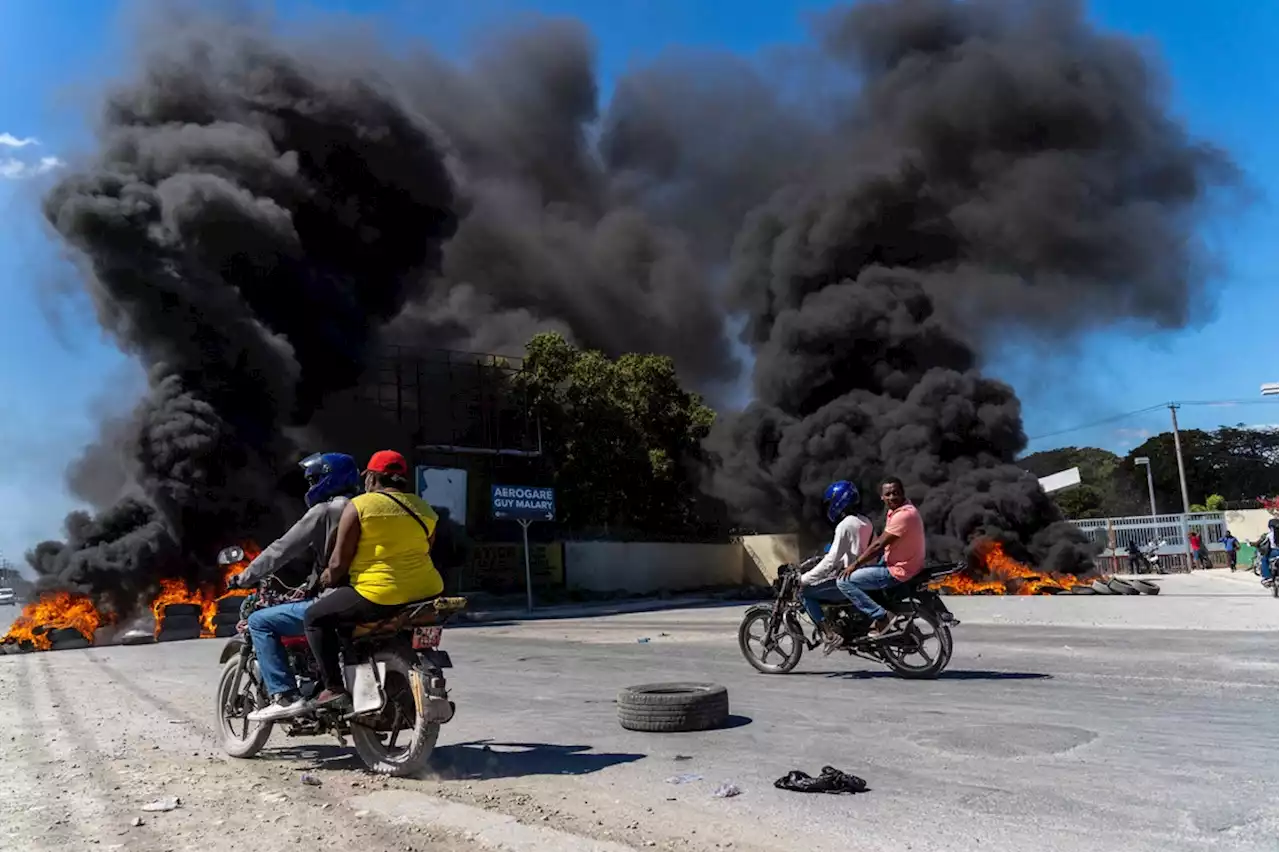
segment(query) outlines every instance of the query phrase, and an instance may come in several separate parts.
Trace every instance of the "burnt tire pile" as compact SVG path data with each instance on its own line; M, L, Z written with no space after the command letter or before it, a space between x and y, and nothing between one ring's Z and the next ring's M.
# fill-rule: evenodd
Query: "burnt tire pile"
M202 608L195 604L169 604L164 607L155 641L161 642L172 641L180 641L199 638L202 630L201 620Z
M236 627L240 620L240 610L244 600L243 596L224 597L217 601L217 608L212 621L215 637L224 638L236 635Z
M706 683L654 683L624 688L618 695L617 702L619 723L627 730L661 733L709 730L720 726L727 720L729 713L727 690L723 686Z
M1141 594L1156 595L1160 594L1160 588L1155 582L1139 579L1129 579L1111 578L1106 580L1095 580L1090 585L1080 586L1071 590L1071 594L1082 595L1137 595Z

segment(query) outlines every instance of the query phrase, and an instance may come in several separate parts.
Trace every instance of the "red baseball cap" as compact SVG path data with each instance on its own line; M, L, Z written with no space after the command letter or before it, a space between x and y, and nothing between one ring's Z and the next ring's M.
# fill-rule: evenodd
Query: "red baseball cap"
M405 476L408 472L407 462L401 453L391 450L383 450L373 453L364 471L394 475Z

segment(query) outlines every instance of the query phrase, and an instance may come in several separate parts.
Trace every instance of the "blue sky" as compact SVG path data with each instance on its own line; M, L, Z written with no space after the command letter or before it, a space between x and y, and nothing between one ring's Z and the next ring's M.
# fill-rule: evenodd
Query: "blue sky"
M72 504L61 483L62 468L92 436L101 413L127 409L142 388L139 371L101 336L89 306L75 297L76 277L39 217L39 195L60 167L91 148L92 105L102 83L127 68L131 5L107 0L44 0L0 3L0 243L0 284L6 292L0 319L0 444L9 452L0 477L0 554L16 562L30 543L59 533L60 521ZM1239 203L1204 231L1222 267L1193 329L1156 336L1123 327L1092 335L1070 351L1029 358L1014 345L1001 354L991 371L1013 383L1023 398L1029 436L1049 434L1170 399L1258 401L1259 384L1280 378L1277 240L1277 5L1249 0L1226 0L1213 4L1151 0L1105 0L1090 4L1091 15L1105 27L1137 35L1165 60L1172 79L1175 110L1195 132L1227 148L1244 169L1256 201ZM827 5L776 0L545 0L538 2L479 0L300 2L277 0L275 7L285 21L312 20L316 11L371 15L388 38L425 37L446 53L460 53L485 26L530 11L581 18L597 36L604 88L626 67L671 46L715 47L749 54L765 46L804 39L804 14ZM1168 426L1168 411L1157 411L1032 442L1031 450L1071 444L1102 446L1122 452ZM1277 423L1276 405L1190 406L1179 413L1184 427Z

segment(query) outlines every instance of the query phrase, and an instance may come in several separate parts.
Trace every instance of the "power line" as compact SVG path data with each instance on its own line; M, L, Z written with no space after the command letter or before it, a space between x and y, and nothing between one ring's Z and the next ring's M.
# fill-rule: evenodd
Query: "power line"
M1190 406L1218 406L1223 407L1241 405L1269 405L1274 407L1278 404L1272 401L1257 399L1236 399L1234 400L1213 400L1161 403L1115 415L1105 418L1069 428L1041 434L1028 438L1029 442L1085 430L1120 421L1139 414L1143 414L1173 405Z

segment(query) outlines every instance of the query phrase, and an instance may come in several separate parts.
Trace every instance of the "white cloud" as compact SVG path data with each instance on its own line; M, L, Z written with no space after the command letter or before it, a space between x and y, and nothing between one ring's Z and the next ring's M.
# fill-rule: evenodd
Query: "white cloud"
M33 137L29 137L19 138L7 132L0 132L0 146L15 148L22 148L31 145L40 145L39 141Z
M36 163L30 163L11 157L0 160L0 179L9 179L13 180L29 178L45 174L65 165L65 163L55 156L41 157Z

